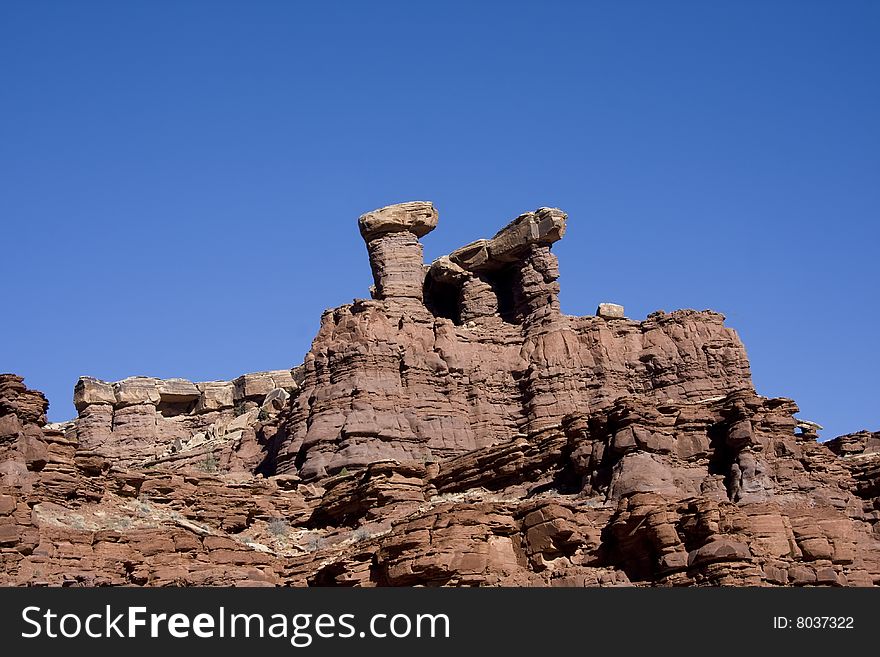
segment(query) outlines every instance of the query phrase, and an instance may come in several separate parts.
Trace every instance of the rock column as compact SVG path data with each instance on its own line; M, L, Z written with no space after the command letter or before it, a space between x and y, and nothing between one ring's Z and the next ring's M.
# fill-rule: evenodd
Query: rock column
M416 201L384 207L362 215L359 219L360 232L366 243L375 285L374 297L381 300L394 299L414 299L422 301L425 276L422 246L418 240L435 228L438 221L438 213L430 202Z
M516 315L524 322L527 318L535 319L560 313L560 308L558 296L560 291L558 280L559 274L557 257L550 251L550 246L531 245L514 272L513 283L513 292Z
M462 295L462 317L477 316L498 311L509 320L519 323L559 314L558 262L550 247L564 235L567 217L566 213L554 208L541 208L519 216L490 239L478 240L453 252L446 260L469 274ZM487 303L490 288L496 296L496 304Z

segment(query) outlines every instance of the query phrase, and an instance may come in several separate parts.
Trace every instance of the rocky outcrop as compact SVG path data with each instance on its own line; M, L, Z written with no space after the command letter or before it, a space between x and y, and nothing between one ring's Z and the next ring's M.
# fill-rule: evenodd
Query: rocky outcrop
M519 216L489 239L477 240L425 265L420 240L438 225L438 213L429 202L411 202L366 213L358 221L373 271L372 297L327 311L302 366L246 375L228 383L135 377L113 383L82 377L73 394L79 417L70 423L46 425L46 400L13 375L0 375L0 546L5 584L91 585L502 586L872 586L880 581L880 434L861 432L818 443L818 424L798 418L793 400L761 397L754 389L744 345L718 312L686 310L652 313L643 322L627 318L620 304L600 302L595 316L570 317L559 310L559 268L551 246L565 234L567 215L546 207Z
M164 463L177 467L203 459L221 459L224 465L252 472L262 459L255 428L257 422L276 415L299 389L294 369L244 374L233 381L192 382L182 379L160 379L138 376L111 383L88 377L81 377L74 388L74 403L80 417L67 429L74 433L81 449L96 452L113 459L115 463L148 466Z
M479 240L435 261L425 274L421 264L421 246L399 250L394 266L374 256L373 241L403 234L411 241L432 228L437 216L431 205L418 203L379 210L360 218L361 229L368 241L378 297L328 311L302 368L303 390L284 417L277 469L314 479L388 458L418 460L445 458L504 441L517 434L531 434L560 425L566 413L600 410L622 395L638 392L656 399L697 399L752 387L746 353L736 333L723 325L723 316L710 312L656 313L640 323L615 314L581 318L563 316L558 307L558 267L550 246L564 235L566 215L559 210L543 208L520 216L489 240ZM405 266L410 280L419 275L418 295L404 296L399 266L416 257L419 266Z

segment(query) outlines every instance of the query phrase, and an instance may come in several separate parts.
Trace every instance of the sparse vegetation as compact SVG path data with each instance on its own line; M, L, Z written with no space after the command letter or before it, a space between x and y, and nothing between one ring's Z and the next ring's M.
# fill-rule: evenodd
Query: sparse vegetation
M149 501L145 494L141 493L138 497L137 510L139 515L144 516L150 515L152 511L152 506Z
M279 518L271 521L268 526L269 532L277 539L286 536L290 530L290 527L286 520Z
M123 531L129 529L132 525L132 520L127 517L120 517L110 521L109 528L115 530L119 531Z
M198 468L203 471L209 473L217 472L218 468L218 462L215 457L212 451L206 454L204 461L202 461Z

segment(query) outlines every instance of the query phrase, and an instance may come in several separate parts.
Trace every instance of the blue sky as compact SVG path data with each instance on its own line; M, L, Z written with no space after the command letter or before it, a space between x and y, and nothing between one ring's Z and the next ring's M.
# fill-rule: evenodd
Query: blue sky
M712 308L724 313L746 343L759 393L796 398L805 417L826 425L825 437L880 425L878 265L880 183L880 3L872 2L214 2L59 2L7 0L0 5L0 215L2 221L0 371L16 371L50 397L52 420L72 417L71 389L81 373L112 380L138 374L206 380L298 364L309 347L323 309L366 296L371 277L355 218L366 210L402 200L432 199L441 212L440 228L423 240L429 259L494 231L522 211L556 205L570 213L568 236L554 248L560 258L563 311L590 315L599 301L621 302L636 319L656 309Z

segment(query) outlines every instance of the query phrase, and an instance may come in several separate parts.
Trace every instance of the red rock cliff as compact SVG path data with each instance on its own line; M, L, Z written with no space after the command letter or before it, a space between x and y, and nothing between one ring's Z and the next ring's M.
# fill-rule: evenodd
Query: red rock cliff
M232 383L137 378L111 383L83 377L74 393L79 416L72 424L45 425L45 399L11 375L0 376L0 550L7 584L468 585L871 585L880 583L880 434L862 432L819 444L814 424L797 420L794 401L760 397L752 386L747 355L737 335L714 311L656 312L643 321L629 320L617 304L601 304L595 317L570 317L559 311L558 265L551 246L565 235L566 213L545 207L518 217L490 239L475 241L425 266L420 240L438 225L438 214L429 202L411 202L366 213L359 220L374 276L373 298L327 311L304 363L289 370L244 375Z

